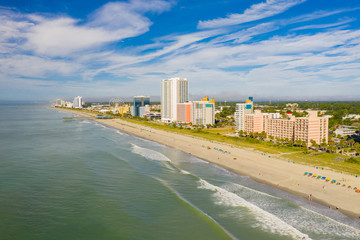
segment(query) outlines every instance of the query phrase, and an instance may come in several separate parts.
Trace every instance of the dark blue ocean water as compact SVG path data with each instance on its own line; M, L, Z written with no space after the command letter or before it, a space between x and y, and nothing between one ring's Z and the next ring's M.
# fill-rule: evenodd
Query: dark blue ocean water
M69 114L43 108L19 108L4 105L0 109L0 239L47 239L185 239L239 239L243 240L258 239L360 239L359 221L315 203L310 204L306 200L233 173L178 150L174 149L118 131L88 120L62 121Z

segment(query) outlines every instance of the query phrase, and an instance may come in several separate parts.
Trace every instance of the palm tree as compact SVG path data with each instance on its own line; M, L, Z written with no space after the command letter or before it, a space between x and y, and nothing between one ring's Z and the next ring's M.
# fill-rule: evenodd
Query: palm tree
M354 147L355 150L358 154L360 149L360 144L357 142L356 142L353 147Z
M244 133L244 132L245 131L241 130L237 133L242 137Z
M333 153L335 151L336 151L335 143L333 141L329 143L329 147L328 150Z
M296 146L301 146L301 140L295 140L294 143Z
M355 143L354 139L352 139L346 142L351 146L352 149Z
M315 150L317 150L319 146L316 142L315 140L311 139L310 141L313 148L314 146Z
M261 134L262 140L266 139L267 135L268 134L264 131L263 131L259 134Z

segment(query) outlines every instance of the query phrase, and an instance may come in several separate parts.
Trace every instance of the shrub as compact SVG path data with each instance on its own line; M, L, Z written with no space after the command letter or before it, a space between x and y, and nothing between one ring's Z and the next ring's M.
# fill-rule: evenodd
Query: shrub
M357 158L351 157L347 159L344 161L348 163L360 164L360 162Z

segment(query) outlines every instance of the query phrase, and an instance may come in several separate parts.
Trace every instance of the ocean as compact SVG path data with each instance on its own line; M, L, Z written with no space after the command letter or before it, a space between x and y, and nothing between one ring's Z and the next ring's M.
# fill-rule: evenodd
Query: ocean
M360 221L317 203L311 203L304 199L270 186L254 181L247 177L239 175L186 153L151 141L139 138L89 120L63 121L63 117L71 116L71 114L44 108L18 108L2 105L0 111L0 239L23 240L79 239L94 240L120 239L169 240L193 240L227 239L252 240L321 239L325 240L346 239L360 239Z

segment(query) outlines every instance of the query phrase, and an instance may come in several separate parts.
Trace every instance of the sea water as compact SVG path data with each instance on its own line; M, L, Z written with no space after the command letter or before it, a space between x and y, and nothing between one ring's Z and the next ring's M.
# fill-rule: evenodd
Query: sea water
M243 240L258 239L322 239L326 240L339 239L360 239L360 224L359 219L349 217L316 203L310 203L304 199L236 174L176 149L136 137L89 120L65 121L61 118L71 116L71 114L43 108L16 108L12 106L0 106L0 239L22 240L27 239L87 239L180 239L208 240L213 239L239 239Z

